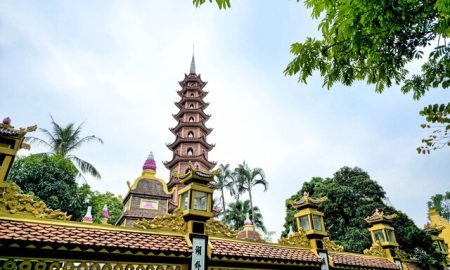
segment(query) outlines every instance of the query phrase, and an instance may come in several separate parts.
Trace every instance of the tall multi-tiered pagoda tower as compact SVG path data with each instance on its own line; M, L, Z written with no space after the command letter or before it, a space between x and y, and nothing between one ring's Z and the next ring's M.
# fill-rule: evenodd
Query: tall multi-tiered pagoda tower
M186 173L189 163L197 167L202 170L208 171L214 168L217 162L208 161L208 153L216 145L207 143L207 136L211 133L212 129L205 126L206 121L211 117L203 111L210 105L203 99L209 92L202 90L208 82L203 82L200 75L196 74L194 55L192 57L189 75L185 75L184 81L179 82L182 89L177 92L182 99L174 104L180 109L178 113L172 116L178 121L176 127L169 129L176 137L175 142L166 145L173 153L173 157L171 161L164 162L165 167L170 170L171 174L168 186L170 191L173 187L178 191L181 187L178 176ZM177 192L174 192L174 201L177 201Z

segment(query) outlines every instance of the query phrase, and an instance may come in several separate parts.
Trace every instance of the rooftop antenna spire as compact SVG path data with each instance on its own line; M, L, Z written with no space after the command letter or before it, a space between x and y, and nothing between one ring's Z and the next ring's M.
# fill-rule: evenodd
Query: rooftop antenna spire
M191 63L190 70L190 74L196 74L195 64L194 51L194 43L193 46L193 50Z

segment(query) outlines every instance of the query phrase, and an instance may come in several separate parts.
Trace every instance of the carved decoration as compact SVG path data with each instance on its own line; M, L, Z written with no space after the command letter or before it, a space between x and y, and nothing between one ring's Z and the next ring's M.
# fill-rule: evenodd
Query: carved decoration
M326 196L319 198L313 198L309 196L309 192L304 192L304 194L300 199L296 201L292 200L287 200L286 203L287 205L291 205L292 207L297 209L298 208L306 205L310 205L319 206L328 199Z
M0 209L8 212L12 214L19 213L26 213L31 214L38 218L54 219L61 220L70 220L71 216L68 216L67 213L56 210L49 209L45 203L41 201L34 201L31 195L20 194L20 188L16 183L7 182L3 195L0 198Z
M229 227L218 220L213 219L209 219L206 224L206 233L210 236L219 236L231 238L235 238L238 233L238 232L231 230Z
M156 229L164 231L171 231L185 233L187 232L186 224L182 216L182 211L178 208L174 210L173 214L166 214L162 217L158 216L151 220L142 219L134 223L133 227L137 228L146 229Z
M296 232L291 235L287 238L281 238L277 241L280 245L291 246L302 247L306 248L310 248L310 244L303 229L300 229L299 232Z
M382 247L380 242L378 241L374 243L373 243L370 249L365 249L364 252L365 255L369 255L382 257L386 257L386 253Z
M330 237L324 237L322 241L324 249L326 249L330 251L340 252L344 251L344 247L335 243L328 238Z
M398 247L397 246L394 250L396 257L402 260L404 260L408 259L408 255L405 253L407 252L405 252Z
M381 212L379 209L375 209L375 211L373 215L365 218L365 221L370 224L372 223L384 221L390 221L397 217L397 214L385 215L382 210Z

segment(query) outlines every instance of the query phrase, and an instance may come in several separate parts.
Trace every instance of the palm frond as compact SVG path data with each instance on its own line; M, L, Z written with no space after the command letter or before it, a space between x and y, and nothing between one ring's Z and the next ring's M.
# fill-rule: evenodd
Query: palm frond
M36 137L30 136L28 136L24 138L24 140L26 143L39 144L43 144L51 148L52 147L51 144L50 144L44 140Z
M101 178L101 176L100 174L94 166L88 162L81 159L73 155L69 155L68 158L73 161L74 161L80 172L81 171L83 173L87 173L91 175L96 178Z
M101 138L97 137L94 135L90 135L85 137L80 140L79 140L73 144L68 148L68 152L69 152L76 149L82 145L83 144L92 141L96 141L103 144L103 140Z

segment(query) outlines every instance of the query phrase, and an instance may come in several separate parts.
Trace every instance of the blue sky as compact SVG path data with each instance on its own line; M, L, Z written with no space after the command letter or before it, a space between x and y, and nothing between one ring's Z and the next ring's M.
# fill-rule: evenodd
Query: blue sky
M210 153L210 160L235 165L245 160L252 166L264 168L270 187L264 194L260 188L255 188L255 204L261 208L268 229L280 233L284 219L284 201L313 176L329 177L342 166L358 166L365 170L384 187L392 204L412 217L419 227L426 223L426 201L434 194L450 190L448 178L450 171L448 149L437 151L429 156L419 156L415 150L427 133L418 126L424 121L417 112L427 104L448 101L448 93L435 89L420 101L413 101L411 95L402 95L396 85L381 95L374 92L374 87L360 82L350 88L336 84L331 91L321 88L322 80L316 73L306 85L297 83L297 78L284 76L282 72L292 57L289 53L290 44L310 36L319 37L317 22L311 19L303 4L295 1L232 1L232 8L224 11L209 3L198 9L188 0L172 1L94 1L81 3L77 1L0 1L0 117L10 116L17 127L35 124L45 128L49 127L49 113L61 124L85 122L84 135L96 134L106 143L88 145L76 152L79 156L95 164L103 176L102 180L87 179L95 189L126 195L126 181L132 181L140 175L142 165L149 151L153 151L157 160L158 174L167 180L168 172L160 161L170 160L171 154L165 145L175 139L168 129L176 124L171 114L178 112L173 102L178 100L178 82L188 70L194 43L197 70L208 83L206 88L210 93L205 99L211 103L206 112L213 115L207 125L215 129L207 139L217 147ZM418 71L419 63L412 63L409 69ZM34 147L31 152L42 152L44 148Z

